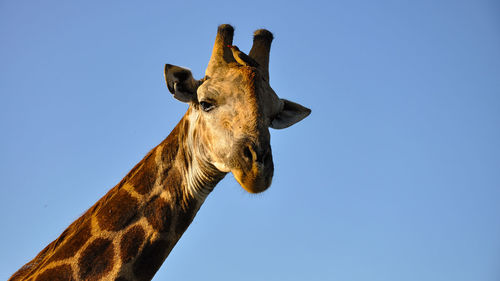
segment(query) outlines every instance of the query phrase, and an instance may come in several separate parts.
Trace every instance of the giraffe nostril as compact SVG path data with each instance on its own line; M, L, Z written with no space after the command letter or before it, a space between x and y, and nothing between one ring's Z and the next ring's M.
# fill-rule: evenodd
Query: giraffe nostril
M254 161L253 160L253 155L251 151L249 146L245 146L245 148L243 150L243 154L246 159L250 162Z

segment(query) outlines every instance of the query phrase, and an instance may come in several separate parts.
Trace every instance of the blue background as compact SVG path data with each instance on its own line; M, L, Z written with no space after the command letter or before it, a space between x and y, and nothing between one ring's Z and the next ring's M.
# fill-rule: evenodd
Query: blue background
M34 256L122 178L152 148L164 139L188 108L171 97L163 81L163 64L168 63L189 67L197 78L203 77L219 23L229 23L236 27L234 43L246 52L251 48L253 30L266 27L275 34L270 63L271 84L279 96L295 101L313 109L309 118L285 130L271 131L276 173L271 189L260 195L248 195L229 174L208 198L196 218L156 276L154 280L416 280L500 280L500 5L498 1L382 1L136 1L0 1L0 168L1 186L0 279L4 280Z

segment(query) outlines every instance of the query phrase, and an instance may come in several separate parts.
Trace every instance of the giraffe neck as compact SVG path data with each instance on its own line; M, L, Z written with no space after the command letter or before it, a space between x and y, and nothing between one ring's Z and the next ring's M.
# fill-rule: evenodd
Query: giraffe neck
M143 160L137 164L119 184L112 189L82 216L69 226L64 232L33 259L12 276L10 280L68 280L130 280L150 280L154 275L194 218L206 197L215 186L225 175L200 157L193 147L194 134L190 124L189 111L165 140L149 152Z

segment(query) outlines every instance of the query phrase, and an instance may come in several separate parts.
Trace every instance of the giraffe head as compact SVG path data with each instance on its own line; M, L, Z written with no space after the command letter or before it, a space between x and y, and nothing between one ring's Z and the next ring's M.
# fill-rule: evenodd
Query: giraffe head
M253 43L249 56L243 54L236 61L231 50L234 30L230 25L220 25L218 30L212 54L204 78L196 81L188 69L166 64L165 69L165 77L168 88L175 98L190 105L187 116L190 121L191 144L198 155L222 172L231 172L244 189L251 193L262 192L270 186L274 169L271 149L269 128L282 129L290 126L309 116L310 110L296 103L284 99L280 99L270 86L268 69L270 48L273 36L269 31L261 29L255 32ZM242 57L254 63L242 65Z

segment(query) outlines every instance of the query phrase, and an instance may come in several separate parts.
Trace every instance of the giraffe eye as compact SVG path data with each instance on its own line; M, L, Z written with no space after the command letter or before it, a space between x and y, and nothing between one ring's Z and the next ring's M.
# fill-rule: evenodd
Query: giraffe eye
M209 102L205 101L202 101L199 103L203 111L208 112L214 108L215 106L215 105Z

